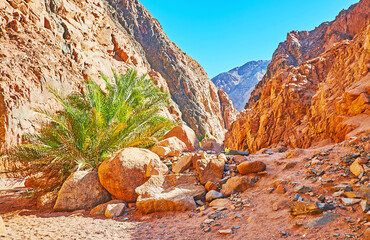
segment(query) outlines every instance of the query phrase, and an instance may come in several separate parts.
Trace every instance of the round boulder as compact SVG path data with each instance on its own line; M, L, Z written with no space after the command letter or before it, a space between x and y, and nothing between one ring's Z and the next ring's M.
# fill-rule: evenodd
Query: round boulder
M257 173L265 170L266 168L266 164L260 161L250 161L252 162L246 161L246 162L242 162L242 163L238 165L237 170L238 170L240 174L245 175L243 174L253 173Z
M124 200L127 202L135 202L137 198L137 194L135 193L135 189L146 182L151 175L156 175L167 174L168 170L167 166L159 160L158 155L146 149L134 148L125 148L107 157L99 167L98 171L100 182L114 198Z
M183 142L176 137L172 137L168 138L158 142L153 146L152 151L157 154L161 157L169 156L170 157L179 156L182 152L186 150L187 148L184 142Z
M175 127L165 135L165 138L176 137L180 140L186 144L187 150L188 151L194 151L199 145L199 143L195 133L192 129L185 125L181 125L183 126L177 126Z
M97 172L91 171L77 171L70 175L67 179L63 184L58 194L54 208L55 211L71 211L84 209L94 207L102 203L106 202L110 200L110 195L102 186L99 181Z

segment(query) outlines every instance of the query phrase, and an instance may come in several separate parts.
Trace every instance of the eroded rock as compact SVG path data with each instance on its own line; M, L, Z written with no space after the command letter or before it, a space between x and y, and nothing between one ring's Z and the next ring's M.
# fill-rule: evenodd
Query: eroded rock
M192 210L196 208L196 204L194 200L204 197L205 189L202 185L196 185L197 181L195 175L185 174L178 175L167 175L165 176L161 175L153 176L144 184L136 188L136 192L139 196L136 203L137 209L144 213L147 213L169 211L179 211Z
M71 211L89 208L94 207L99 204L106 202L110 200L110 195L103 187L99 182L98 173L93 171L78 171L71 174L63 184L59 192L54 208L55 211Z
M150 176L155 175L167 174L168 168L164 165L156 154L146 149L132 148L125 148L111 155L100 165L98 170L100 182L115 198L123 200L127 202L135 202L137 198L137 195L134 190L139 186L145 183ZM147 169L150 164L150 170Z

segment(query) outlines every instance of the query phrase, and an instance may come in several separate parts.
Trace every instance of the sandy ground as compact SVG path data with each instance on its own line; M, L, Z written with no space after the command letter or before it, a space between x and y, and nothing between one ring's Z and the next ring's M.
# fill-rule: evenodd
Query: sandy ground
M322 148L302 150L296 158L289 159L283 158L287 153L263 154L254 155L251 159L258 159L264 161L267 165L267 175L260 176L260 180L256 186L235 197L244 200L244 207L233 209L233 204L228 205L225 210L209 208L185 212L169 212L144 215L137 211L135 207L130 208L125 214L117 219L106 219L102 217L92 217L88 215L88 211L69 213L56 213L49 210L38 210L32 200L22 197L25 190L19 186L4 188L4 180L0 181L3 186L0 190L0 211L6 226L6 231L0 234L0 239L146 239L269 239L360 239L365 229L365 216L359 204L342 208L337 207L333 210L327 211L340 215L337 219L322 226L314 228L306 228L302 225L323 215L312 215L291 216L289 212L289 205L295 196L294 185L297 181L312 188L312 193L300 194L304 201L316 200L320 194L340 204L340 198L333 198L331 187L336 184L354 182L355 177L350 173L347 177L348 167L341 166L341 157L357 151L356 146L347 146L342 144ZM330 155L325 156L324 163L314 168L326 170L325 174L316 178L307 178L307 162L318 152L324 152L329 150ZM278 179L284 179L290 182L285 185L286 193L268 193L267 189L273 186L273 182ZM203 222L215 213L217 218L210 224ZM223 229L233 229L231 234L224 235L218 232ZM293 168L284 169L286 163L297 163ZM325 183L324 179L335 179L330 183ZM329 171L330 166L339 168L334 171Z

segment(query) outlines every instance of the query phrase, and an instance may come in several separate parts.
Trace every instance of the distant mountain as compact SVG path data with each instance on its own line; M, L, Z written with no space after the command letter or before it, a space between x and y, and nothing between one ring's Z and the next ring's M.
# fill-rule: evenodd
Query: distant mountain
M257 61L252 61L248 62L242 66L233 69L227 72L222 73L213 78L212 81L219 89L223 89L229 96L233 103L235 108L239 111L243 110L245 105L247 102L254 87L263 77L266 72L266 68L270 62L269 60L261 60Z

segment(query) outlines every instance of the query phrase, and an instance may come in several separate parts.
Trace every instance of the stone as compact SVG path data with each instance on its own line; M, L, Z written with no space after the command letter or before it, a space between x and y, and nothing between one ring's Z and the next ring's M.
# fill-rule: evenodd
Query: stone
M225 163L222 159L212 158L206 154L204 152L203 154L203 158L201 159L196 160L195 167L196 170L199 176L199 179L201 184L205 184L209 181L214 182L216 182L221 179L223 174Z
M175 127L171 130L164 136L165 138L176 137L180 140L185 143L186 147L186 151L193 151L197 148L199 147L199 143L195 133L192 129L185 125L180 125L182 126L177 126Z
M347 198L341 198L341 200L343 203L343 205L347 206L351 206L359 203L360 201L361 203L361 199Z
M160 146L153 146L151 150L154 153L161 157L169 156L169 155L171 151L172 150L168 147Z
M110 195L103 187L99 182L98 173L94 171L76 171L69 176L62 186L58 193L58 196L54 206L54 211L72 211L95 207L98 204L106 202L110 200Z
M218 189L217 185L215 183L208 181L205 185L205 189L208 191L213 190L217 191Z
M245 156L239 155L235 155L233 159L236 164L238 165L242 163L243 162L248 161L248 158Z
M106 205L105 216L108 218L116 218L120 216L124 213L124 211L126 208L126 204L124 203L116 203L112 204L113 203Z
M322 216L317 218L310 221L303 226L306 228L314 228L325 225L335 220L340 217L338 214L327 212L328 213L324 213Z
M228 161L228 160L225 154L224 153L220 153L219 155L218 153L217 159L224 161L226 164Z
M299 185L294 188L294 192L302 194L304 194L310 191L311 191L310 187L303 185Z
M279 184L280 185L284 185L288 184L288 181L284 179L276 179L278 180L274 180L273 185L274 188L277 188Z
M350 184L344 183L342 184L340 184L332 187L331 190L334 191L351 191L353 190Z
M322 211L318 206L316 202L302 202L298 201L296 202L292 202L291 205L290 211L291 215L295 216L298 215L304 215L308 214L312 215L316 214L320 214Z
M370 209L370 207L368 203L367 204L367 200L362 200L360 203L361 208L364 213L367 213Z
M358 159L357 159L350 165L350 169L351 173L355 175L356 177L364 173L364 170L361 164L360 164Z
M216 199L223 198L225 197L224 194L221 193L217 191L213 190L209 191L206 195L206 201L209 202L210 202Z
M221 194L222 192L225 196L229 196L235 192L243 192L249 188L254 186L256 181L255 178L251 178L243 176L241 177L233 177L229 179L228 179L226 183L222 185Z
M7 231L6 230L5 224L2 217L0 215L0 233L5 232L3 231Z
M214 222L214 219L210 219L208 218L204 220L205 225L206 224L209 224Z
M114 198L123 200L130 203L136 201L137 197L135 190L137 187L145 183L150 176L155 175L162 175L168 173L168 168L160 159L156 154L146 149L134 148L124 148L109 156L105 159L98 169L99 177L101 183ZM151 168L148 168L149 164Z
M336 207L334 205L326 203L317 203L318 208L322 210L323 211L334 210Z
M243 175L245 174L252 173L256 173L264 171L266 169L266 165L263 162L259 161L253 161L249 162L244 162L238 165L237 168L238 172Z
M57 198L58 196L58 191L51 191L53 192L48 192L44 194L37 198L37 208L41 209L44 208L50 208L54 206Z
M285 170L293 168L297 165L297 162L289 162L285 164L282 169Z
M272 209L275 211L279 210L280 208L278 203L276 202L274 202L272 206Z
M233 204L232 203L229 199L225 198L218 198L220 199L216 199L210 202L209 206L212 207L218 207L216 208L224 207L228 208L229 207Z
M334 193L333 192L333 197L339 197L343 195L344 193L344 191L338 191Z
M201 142L201 148L207 151L214 151L216 153L220 153L224 150L222 146L218 143L216 139L210 138L206 139L203 139Z
M361 196L353 192L344 192L342 195L347 198L361 198Z
M184 171L189 168L192 164L192 162L193 154L187 153L185 154L179 158L179 160L173 164L172 169L173 172L176 173L180 173Z
M275 192L279 194L284 194L286 191L283 184L279 184L277 187Z
M231 149L228 153L230 155L236 155L245 156L249 156L250 153L248 151L244 151L236 150Z
M152 151L157 154L161 157L166 157L164 156L172 157L179 156L182 152L186 150L187 148L184 142L183 142L176 137L170 137L158 142L152 147L151 151ZM170 151L168 152L163 153L162 150L160 151L157 150L161 148L157 148L160 147L165 147L170 149ZM167 155L162 155L165 154Z
M196 185L197 181L195 175L187 174L171 174L166 176L160 175L154 175L146 182L142 185L136 188L136 192L139 196L136 203L137 209L143 213L148 214L146 213L169 211L179 211L192 210L196 209L196 205L195 201L204 198L205 192L205 188L201 185Z
M101 215L105 215L105 213L106 209L109 204L114 204L121 203L126 204L126 202L122 200L119 200L115 199L117 200L112 200L110 201L99 205L90 210L89 215L96 216Z
M224 229L217 231L221 234L226 235L233 234L233 233L232 229Z

